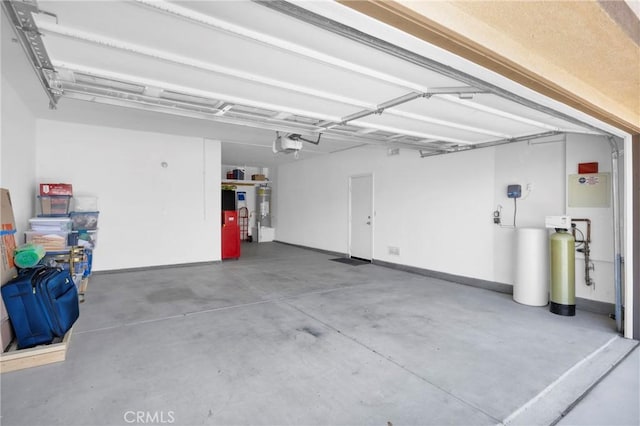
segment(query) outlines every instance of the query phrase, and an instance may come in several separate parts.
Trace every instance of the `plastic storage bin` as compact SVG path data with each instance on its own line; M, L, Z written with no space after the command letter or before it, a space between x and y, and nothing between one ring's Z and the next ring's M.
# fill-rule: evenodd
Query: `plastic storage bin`
M36 231L25 231L25 242L28 244L35 244L43 246L46 251L56 251L65 250L68 242L68 232L64 232L60 231L56 232Z
M73 231L69 233L68 238L68 244L71 246L81 246L87 248L94 249L97 243L98 234L98 230L83 230L79 231Z
M96 230L98 225L98 220L99 212L96 211L92 212L71 212L70 216L72 223L72 230Z
M94 196L75 195L72 197L71 208L71 212L94 212L98 211L98 198Z
M70 204L71 196L60 195L56 196L38 196L40 209L38 216L50 217L53 216L55 217L68 216Z
M72 227L72 223L70 218L66 217L38 217L36 218L29 219L29 224L32 231L71 231Z

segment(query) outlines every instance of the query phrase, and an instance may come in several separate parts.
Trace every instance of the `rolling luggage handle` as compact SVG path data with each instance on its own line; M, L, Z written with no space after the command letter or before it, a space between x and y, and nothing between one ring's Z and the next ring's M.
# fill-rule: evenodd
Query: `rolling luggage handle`
M28 268L22 268L18 270L18 275L12 280L21 280L28 279L31 283L33 291L35 295L35 290L34 279L36 275L47 267L43 265L37 265L36 267Z
M33 294L36 294L36 288L38 283L41 279L42 276L46 273L50 272L51 270L50 268L43 265L36 268L33 268L31 279L31 283Z

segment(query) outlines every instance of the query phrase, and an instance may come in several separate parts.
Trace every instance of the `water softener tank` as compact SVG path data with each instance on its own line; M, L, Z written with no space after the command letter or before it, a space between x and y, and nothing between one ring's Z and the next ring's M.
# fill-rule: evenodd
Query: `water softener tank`
M575 316L575 241L573 236L565 229L561 229L557 228L555 233L550 236L550 311L558 315L571 316Z

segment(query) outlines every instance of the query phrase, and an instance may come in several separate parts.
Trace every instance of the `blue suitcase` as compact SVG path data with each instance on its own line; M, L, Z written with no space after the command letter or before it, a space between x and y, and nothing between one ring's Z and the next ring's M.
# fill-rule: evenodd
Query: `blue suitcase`
M39 299L50 325L53 335L57 337L63 337L67 331L71 328L79 316L79 301L77 288L68 270L64 270L60 268L49 267L45 267L43 271L36 274L32 281L34 285L36 295Z
M51 343L54 337L62 337L71 327L79 316L79 307L77 290L68 271L50 267L38 267L21 270L17 278L10 281L1 288L1 293L15 333L19 349Z

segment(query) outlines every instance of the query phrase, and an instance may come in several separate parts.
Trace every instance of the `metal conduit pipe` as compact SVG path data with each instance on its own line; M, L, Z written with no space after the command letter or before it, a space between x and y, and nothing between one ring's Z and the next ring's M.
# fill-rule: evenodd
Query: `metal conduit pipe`
M612 175L612 186L613 198L612 202L614 237L614 280L615 302L615 314L616 328L619 333L623 333L622 292L622 265L623 261L621 245L621 234L619 212L619 186L618 159L620 154L616 140L611 135L607 139L611 147Z
M583 248L577 248L576 251L583 253L584 257L584 264L585 284L588 286L594 285L595 283L593 279L591 278L590 273L591 270L595 270L595 266L591 265L590 255L591 233L591 220L586 218L571 218L572 226L572 234L576 243L583 243ZM579 240L576 236L576 228L574 222L585 222L587 225L586 232L586 236L583 235L583 239Z

